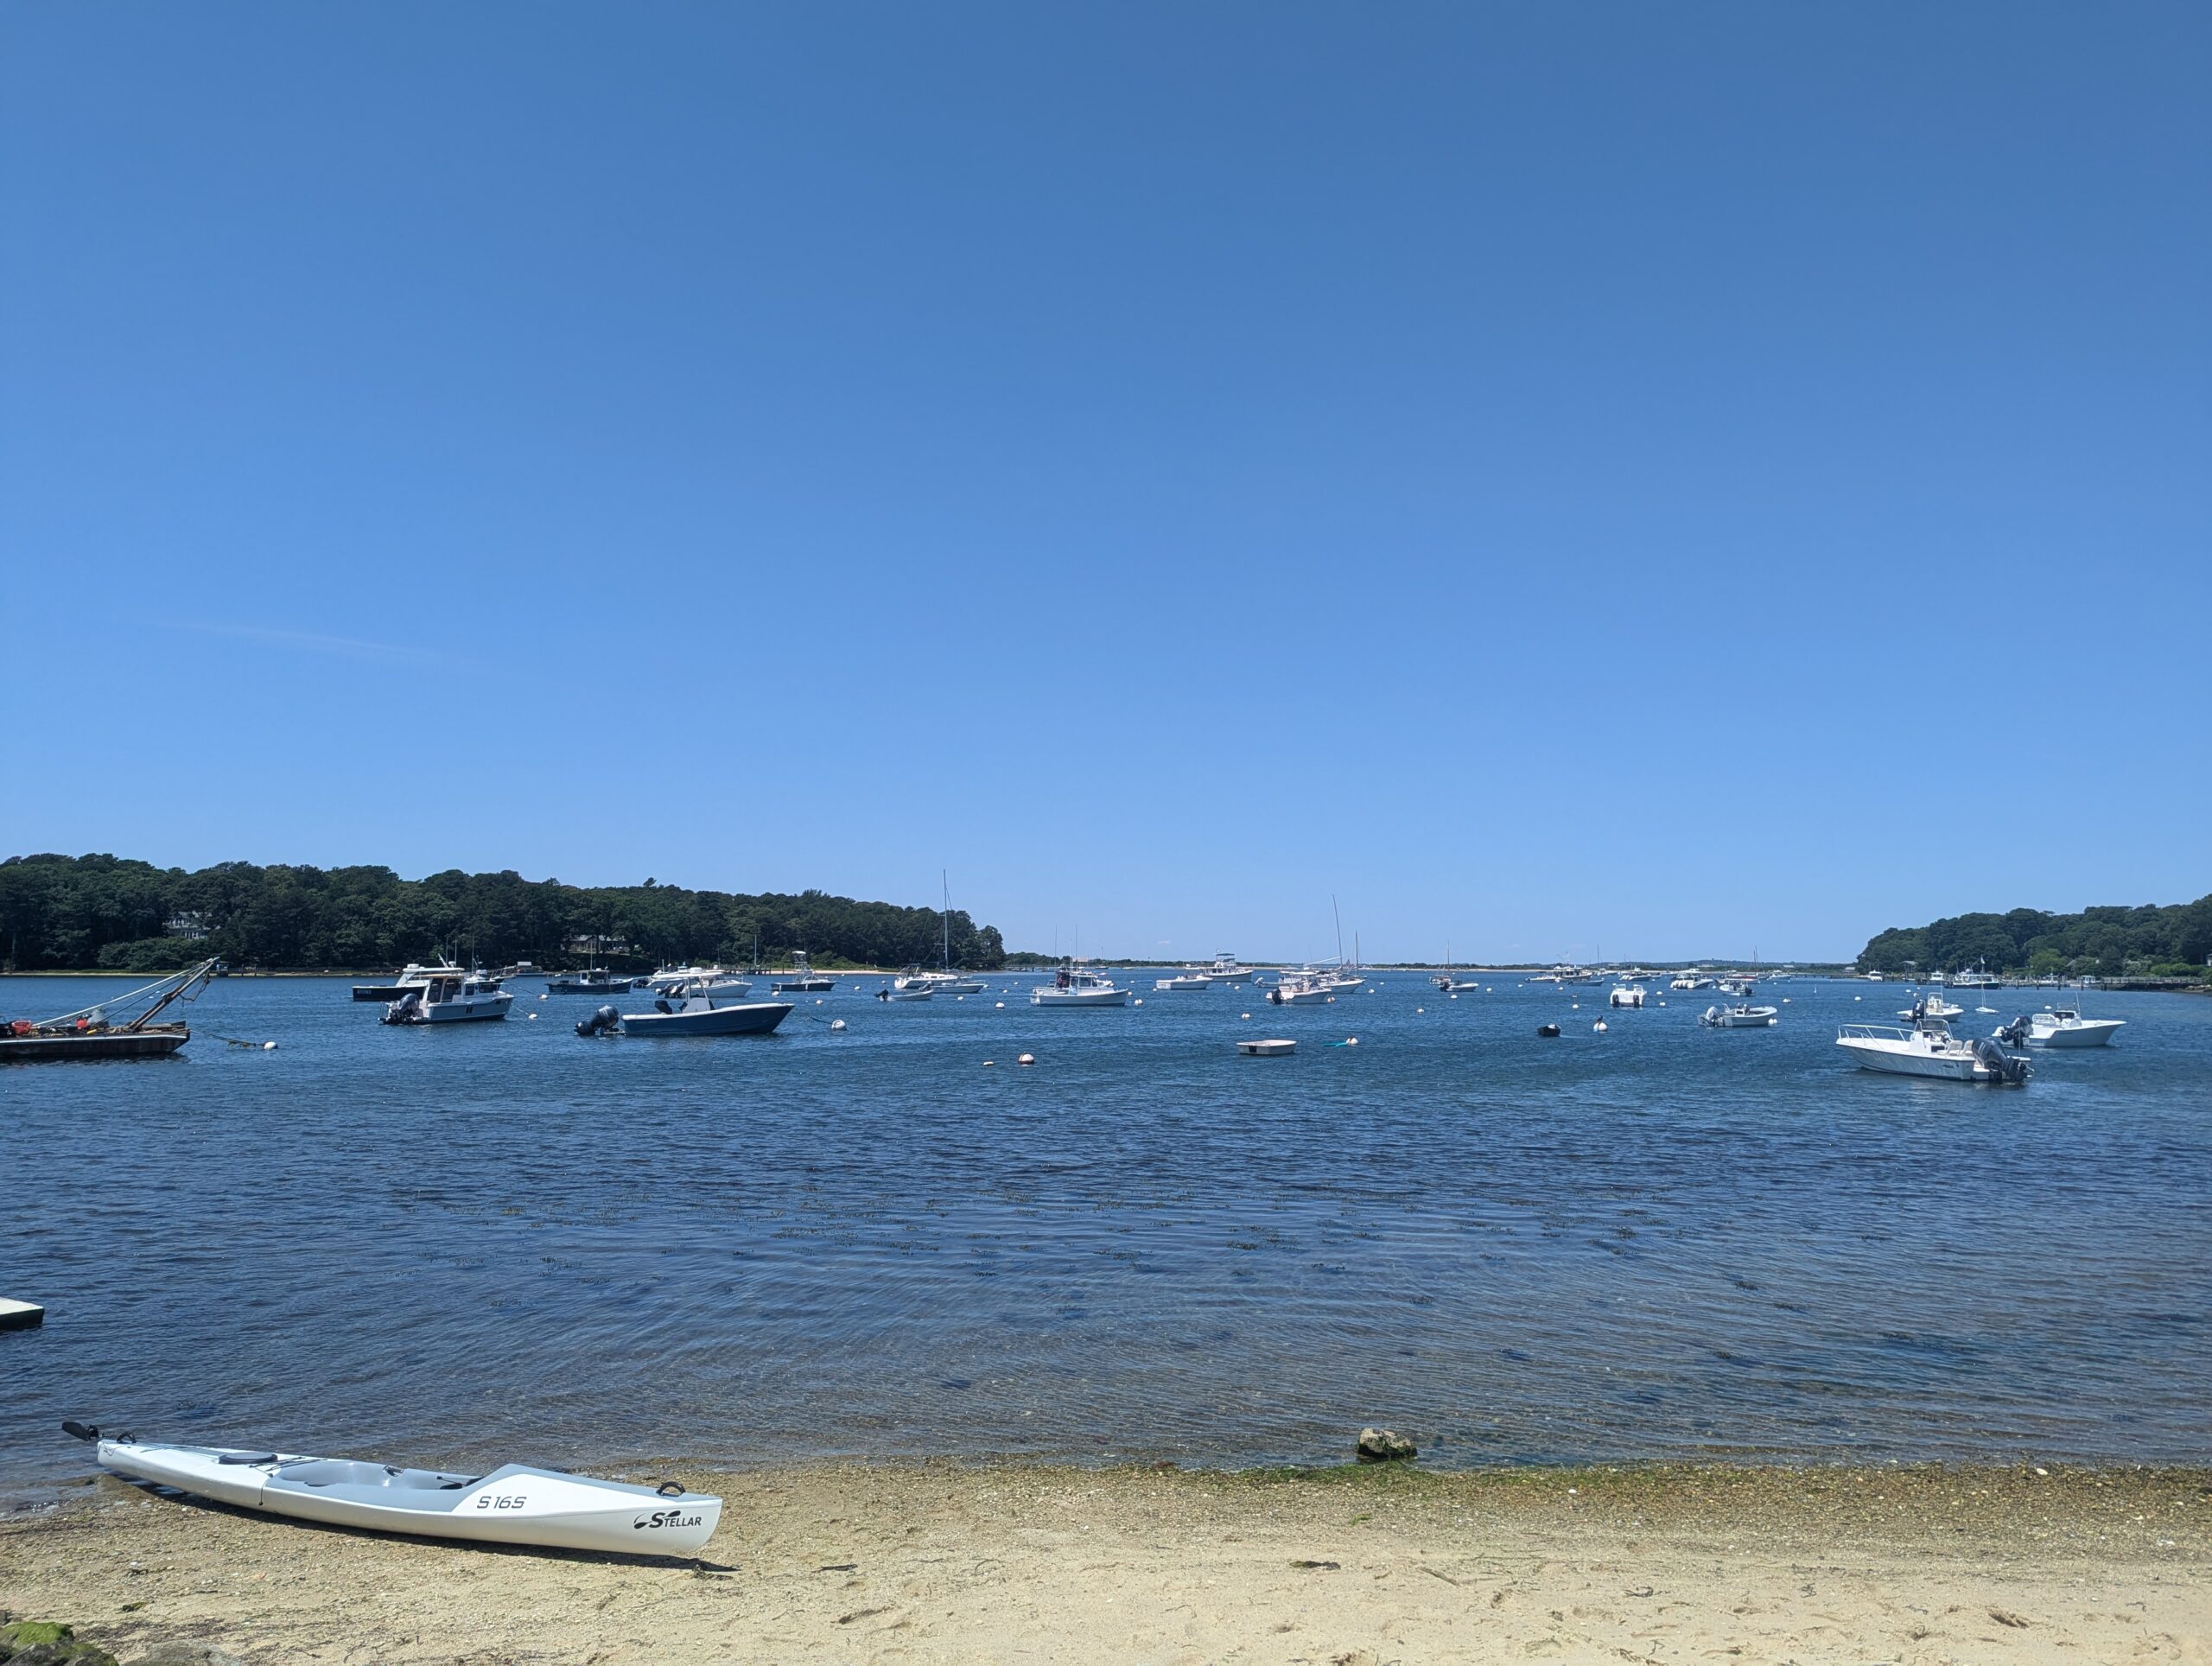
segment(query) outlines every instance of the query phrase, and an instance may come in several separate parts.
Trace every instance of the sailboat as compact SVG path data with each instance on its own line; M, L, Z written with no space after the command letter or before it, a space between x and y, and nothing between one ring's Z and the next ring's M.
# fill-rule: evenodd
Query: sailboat
M988 987L984 980L950 967L950 927L949 880L941 869L941 884L943 887L941 968L931 972L912 968L891 985L890 999L919 999L939 993L958 995L984 993Z
M1352 962L1346 962L1342 952L1341 919L1336 897L1332 894L1332 913L1335 917L1338 953L1334 969L1324 976L1324 981L1327 988L1333 992L1343 992L1361 988L1366 982L1357 969L1357 935L1355 957Z

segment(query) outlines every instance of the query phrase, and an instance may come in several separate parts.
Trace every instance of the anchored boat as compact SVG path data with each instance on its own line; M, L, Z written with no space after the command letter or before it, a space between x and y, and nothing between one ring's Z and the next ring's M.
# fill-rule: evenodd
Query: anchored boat
M1994 1040L1971 1041L1955 1036L1942 1020L1924 1018L1910 1028L1866 1025L1840 1026L1836 1046L1848 1052L1861 1067L1874 1071L2012 1085L2024 1085L2032 1072L2027 1058L2009 1052Z
M478 1475L404 1468L377 1462L280 1453L264 1449L205 1447L138 1441L130 1434L103 1439L97 1428L72 1421L62 1427L75 1437L94 1442L100 1465L118 1473L236 1506L335 1525L460 1540L649 1555L693 1556L702 1548L718 1525L722 1501L669 1482L656 1489L512 1464Z
M48 1020L0 1022L0 1061L21 1061L164 1057L174 1053L190 1040L190 1027L182 1022L157 1022L158 1015L174 1003L194 1000L222 963L210 958L195 966L107 1002ZM144 1009L119 1024L115 1015L142 1005Z

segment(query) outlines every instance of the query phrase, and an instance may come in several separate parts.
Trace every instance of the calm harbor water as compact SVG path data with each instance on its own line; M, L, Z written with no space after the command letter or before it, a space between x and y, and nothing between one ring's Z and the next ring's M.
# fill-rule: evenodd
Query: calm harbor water
M2128 1025L2110 1050L2042 1055L2022 1091L1877 1077L1853 1070L1832 1044L1838 1021L1887 1021L1899 987L1794 982L1761 986L1784 1016L1773 1032L1701 1031L1707 993L1606 1014L1604 991L1491 981L1491 993L1444 999L1415 975L1386 975L1327 1008L1274 1010L1250 988L1145 997L1141 1009L1046 1013L1027 1007L1028 976L993 976L988 995L886 1007L853 979L766 1039L585 1042L569 1028L595 1001L522 993L505 1023L391 1030L339 980L222 981L191 1010L195 1040L175 1061L0 1067L10 1218L0 1242L0 1294L48 1303L42 1331L0 1336L0 1481L29 1482L84 1467L54 1423L73 1415L162 1436L465 1463L516 1456L582 1468L666 1454L740 1464L814 1455L1020 1454L1215 1464L1340 1460L1362 1422L1389 1421L1440 1463L1765 1454L1862 1458L2050 1457L2212 1461L2212 1000L2139 995L2088 998ZM6 1014L42 1015L94 999L87 980L0 980ZM1230 1043L1254 1033L1298 1037L1294 1058L1240 1059ZM1993 994L2006 1017L2052 997ZM234 1050L218 1037L277 1040L277 1052Z

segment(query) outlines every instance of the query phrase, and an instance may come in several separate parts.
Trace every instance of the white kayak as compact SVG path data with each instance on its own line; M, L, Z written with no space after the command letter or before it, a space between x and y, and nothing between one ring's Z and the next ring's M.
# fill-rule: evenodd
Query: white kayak
M326 1523L385 1531L511 1544L678 1557L696 1555L718 1526L722 1501L666 1483L660 1490L512 1464L479 1476L408 1469L370 1461L107 1439L77 1424L69 1432L96 1440L99 1461L112 1472L223 1503Z

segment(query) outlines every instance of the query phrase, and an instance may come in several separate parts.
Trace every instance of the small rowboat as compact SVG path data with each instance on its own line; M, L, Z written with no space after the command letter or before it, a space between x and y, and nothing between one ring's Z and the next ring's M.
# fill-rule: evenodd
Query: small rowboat
M722 1501L666 1482L658 1490L512 1464L476 1476L403 1468L367 1461L100 1438L98 1429L73 1422L62 1426L71 1434L96 1443L99 1463L115 1472L232 1505L340 1526L489 1542L677 1557L696 1555L718 1526Z

